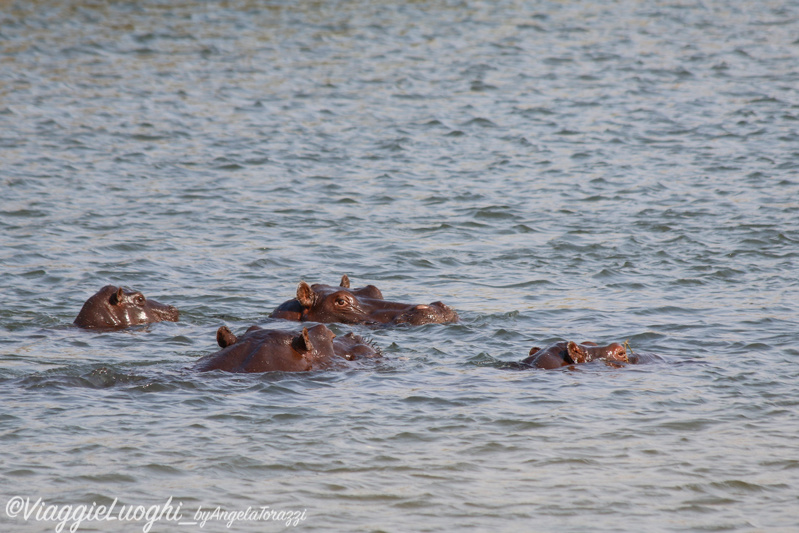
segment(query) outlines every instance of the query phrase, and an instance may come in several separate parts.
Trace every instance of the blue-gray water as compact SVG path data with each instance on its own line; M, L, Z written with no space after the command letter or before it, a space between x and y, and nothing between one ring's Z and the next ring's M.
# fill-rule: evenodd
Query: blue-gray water
M181 504L185 521L201 508L306 510L296 529L311 531L795 531L799 526L799 404L796 337L799 281L799 3L699 1L240 1L225 2L0 2L0 522L4 531L53 531L57 522L8 516L14 496L58 506ZM394 329L333 326L370 336L386 353L382 363L335 374L210 376L190 372L193 361L216 350L215 330L224 323L237 333L255 322L270 328L269 311L293 295L298 281L336 283L345 272L357 287L373 282L390 299L421 303L441 300L459 310L461 323ZM108 283L129 286L182 310L181 321L118 332L87 332L70 326L85 299ZM591 363L575 371L506 372L499 363L523 358L531 346L562 339L629 342L634 350L661 354L667 362L619 369ZM243 520L232 525L156 523L151 531L282 531L286 523ZM143 531L142 521L81 523L81 531Z

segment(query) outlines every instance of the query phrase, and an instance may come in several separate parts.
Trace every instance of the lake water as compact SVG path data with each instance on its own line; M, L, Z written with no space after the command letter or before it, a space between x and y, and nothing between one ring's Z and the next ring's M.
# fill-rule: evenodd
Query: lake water
M234 1L0 2L0 525L9 531L160 531L796 531L799 527L799 349L799 3L698 1ZM345 272L356 286L376 284L388 299L418 303L441 300L459 311L459 324L383 329L331 326L369 336L385 353L381 363L341 372L269 375L211 375L192 372L193 361L216 350L216 328L285 327L267 315L304 281L335 284ZM131 287L181 310L181 321L112 332L82 331L70 325L85 300L106 283ZM660 354L664 362L619 368L594 363L563 371L508 371L501 364L522 359L531 347L563 339L629 342L633 350ZM81 506L94 511L96 520L74 520ZM148 523L155 510L174 512Z

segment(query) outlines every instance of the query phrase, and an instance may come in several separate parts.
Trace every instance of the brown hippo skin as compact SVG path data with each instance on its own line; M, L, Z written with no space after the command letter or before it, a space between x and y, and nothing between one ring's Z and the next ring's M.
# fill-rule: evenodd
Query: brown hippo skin
M154 300L145 298L141 292L109 285L102 288L85 302L80 312L74 321L75 325L82 328L119 328L163 321L178 321L179 311L175 307L162 304Z
M620 344L615 343L605 346L599 346L595 343L586 341L579 344L572 341L561 341L542 349L534 346L530 351L528 357L518 363L520 368L531 368L552 369L598 360L604 360L610 362L619 362L624 363L628 362L626 349Z
M338 337L324 325L319 324L310 328L303 328L302 333L278 330L268 330L255 326L250 327L242 336L237 338L227 327L221 326L217 332L217 341L222 350L204 357L197 362L194 368L200 372L219 370L236 373L256 373L273 371L296 372L341 368L346 367L346 361L381 357L379 351L362 338L351 333Z
M323 323L368 324L373 325L380 324L393 325L404 324L415 325L457 322L458 316L454 310L440 302L435 302L428 305L417 305L386 301L377 287L371 285L361 288L350 288L349 278L344 274L339 287L319 284L309 285L302 280L298 286L296 298L285 302L273 311L270 317L298 321L310 321Z

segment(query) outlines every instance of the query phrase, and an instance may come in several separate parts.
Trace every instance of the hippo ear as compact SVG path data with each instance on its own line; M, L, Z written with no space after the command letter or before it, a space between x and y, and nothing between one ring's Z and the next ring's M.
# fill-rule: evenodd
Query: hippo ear
M117 291L113 294L111 296L108 302L112 305L120 305L124 297L124 292L122 287L119 287Z
M297 299L303 308L311 308L314 302L315 296L313 291L309 285L305 282L301 281L298 286L297 291Z
M540 348L535 346L531 348L528 354L528 355L532 355L537 352L540 351Z
M302 333L296 337L292 341L292 346L295 350L301 354L309 353L312 349L312 345L310 339L309 333L307 328L303 328Z
M221 348L225 348L231 345L236 343L238 339L226 326L221 326L218 330L216 335L217 343Z
M350 281L347 275L345 274L344 274L341 279L340 286L344 288L350 288Z
M569 341L567 344L567 353L572 362L578 364L587 362L591 360L589 355L587 351L573 341Z

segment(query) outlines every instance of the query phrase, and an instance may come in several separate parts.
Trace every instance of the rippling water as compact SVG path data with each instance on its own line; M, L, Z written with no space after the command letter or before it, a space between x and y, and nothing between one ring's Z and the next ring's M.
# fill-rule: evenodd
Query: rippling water
M14 495L57 505L155 506L172 497L189 521L198 508L234 511L265 506L308 513L296 527L308 530L399 531L792 531L799 528L796 365L799 235L799 7L798 2L578 1L260 2L0 2L0 343L1 522L6 530L53 531L58 522L9 516ZM223 323L237 333L254 323L274 328L268 312L292 295L299 280L334 284L346 272L357 286L375 283L389 299L422 303L441 300L459 310L460 324L388 329L333 327L370 336L386 355L382 363L336 374L199 376L189 369L196 359L217 349L214 334ZM115 332L84 332L70 326L85 299L108 283L130 286L181 310L181 320ZM577 370L513 372L500 368L531 349L561 339L629 342L633 349L662 355L664 362L617 369L591 363ZM141 521L81 524L81 530L142 531ZM239 520L230 530L283 531L286 523ZM202 530L228 531L224 521L209 521ZM175 523L161 521L152 531L174 531Z

